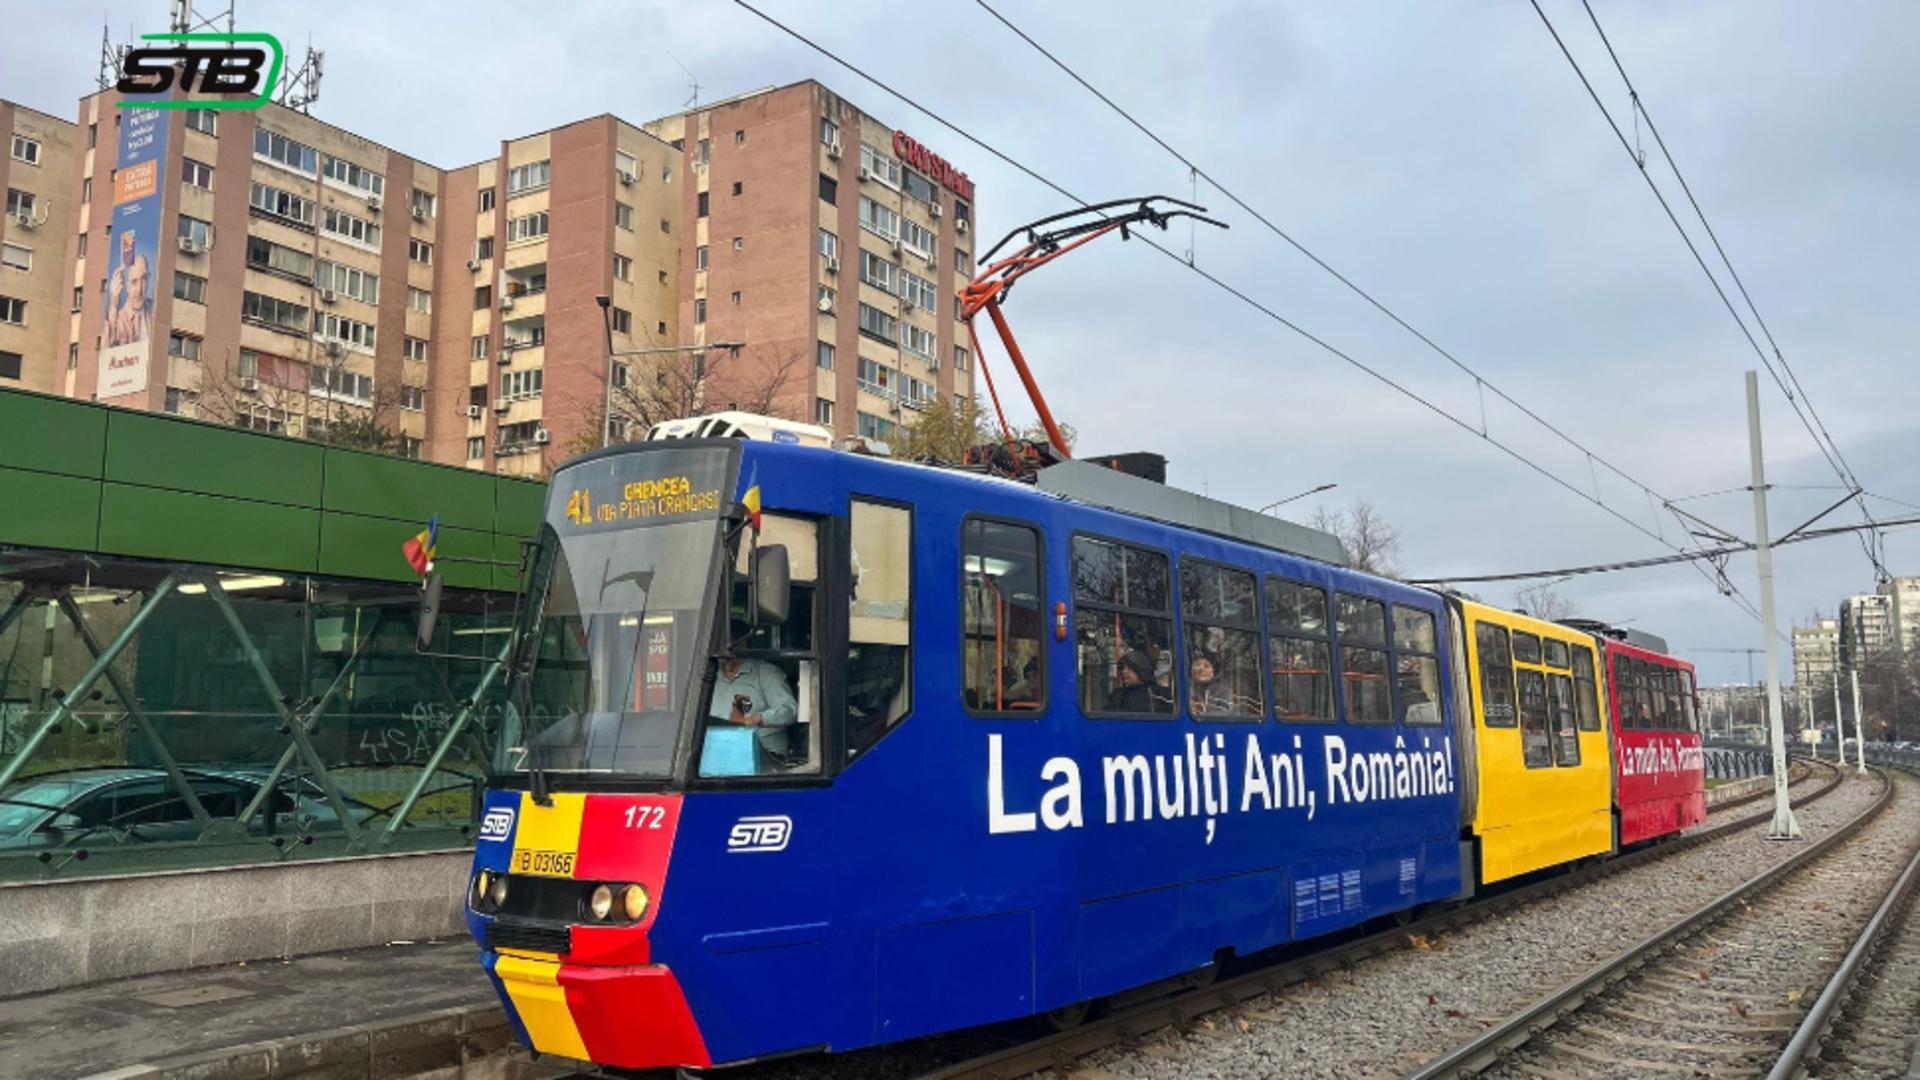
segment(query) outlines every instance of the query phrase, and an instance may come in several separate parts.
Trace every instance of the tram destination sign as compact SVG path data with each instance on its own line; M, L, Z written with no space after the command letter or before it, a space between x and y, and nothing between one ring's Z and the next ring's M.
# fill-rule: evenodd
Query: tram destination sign
M728 457L724 452L661 451L619 456L584 463L563 472L556 480L551 524L562 533L604 528L634 527L716 517L722 508Z

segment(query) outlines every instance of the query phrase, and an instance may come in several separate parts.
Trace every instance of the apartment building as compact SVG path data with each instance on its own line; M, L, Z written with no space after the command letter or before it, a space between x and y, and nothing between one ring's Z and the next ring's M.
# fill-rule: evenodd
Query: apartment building
M1811 625L1793 627L1792 634L1794 680L1797 685L1823 686L1830 682L1838 668L1840 641L1840 622L1835 619L1815 619Z
M399 435L403 453L421 457L427 436L428 348L435 321L434 270L442 176L438 169L312 117L271 104L256 111L122 109L115 91L83 98L79 117L88 149L76 159L72 188L81 195L69 276L72 294L63 393L133 408L184 414L261 430L317 437L331 425L376 424Z
M450 409L435 408L431 458L535 476L565 457L601 443L609 379L621 388L636 376L637 357L609 362L609 338L616 354L677 345L682 254L680 153L635 125L604 115L502 143L498 157L448 172L437 284L443 315L432 349L433 386L446 388ZM626 433L615 409L614 435Z
M891 128L817 82L809 81L732 98L654 121L647 129L681 150L688 179L681 205L691 233L680 265L682 338L691 343L744 342L739 357L711 357L707 407L751 406L766 400L777 415L818 422L839 434L891 440L913 412L938 397L971 397L973 362L957 309L957 293L971 276L975 194L972 180L908 132Z
M56 392L66 349L66 270L76 208L69 181L81 150L76 124L0 99L0 137L9 149L0 158L0 188L6 195L4 216L0 216L0 386Z
M1920 577L1894 577L1879 585L1877 591L1889 600L1889 618L1894 647L1904 654L1910 655L1920 647Z
M1855 667L1892 648L1894 644L1891 596L1876 593L1857 595L1843 599L1840 606L1840 635L1839 648L1840 662L1843 667Z

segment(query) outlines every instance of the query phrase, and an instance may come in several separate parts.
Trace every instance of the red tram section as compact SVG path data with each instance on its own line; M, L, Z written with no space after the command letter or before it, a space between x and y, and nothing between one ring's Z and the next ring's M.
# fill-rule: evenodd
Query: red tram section
M1602 643L1615 737L1617 838L1621 847L1676 833L1705 821L1706 815L1703 744L1697 703L1694 667L1685 660L1604 635L1597 635Z

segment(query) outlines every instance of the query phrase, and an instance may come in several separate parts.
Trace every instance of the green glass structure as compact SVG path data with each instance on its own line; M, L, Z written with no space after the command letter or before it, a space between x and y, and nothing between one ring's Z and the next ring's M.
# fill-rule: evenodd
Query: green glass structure
M19 392L0 391L0 881L47 879L465 845L471 837L499 698L496 659L509 637L525 539L537 532L545 486L489 474ZM415 636L420 588L401 546L437 514L444 595L435 643L422 652Z

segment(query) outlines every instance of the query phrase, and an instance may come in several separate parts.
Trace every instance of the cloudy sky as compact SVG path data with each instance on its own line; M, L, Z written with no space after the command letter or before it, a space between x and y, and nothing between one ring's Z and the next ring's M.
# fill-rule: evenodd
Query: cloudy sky
M1749 481L1743 373L1759 362L1528 4L1317 4L1232 0L1082 5L993 0L1000 10L1273 221L1477 372L1668 499L1741 488ZM1595 9L1790 364L1867 490L1920 505L1920 406L1913 379L1920 322L1913 238L1920 233L1920 67L1911 63L1920 7L1895 3L1602 3ZM1442 577L1659 555L1663 546L1139 244L1105 241L1023 284L1008 310L1057 412L1080 429L1083 450L1154 449L1169 456L1174 482L1254 507L1328 481L1340 487L1290 510L1369 499L1400 529L1406 573ZM490 155L500 139L608 110L638 122L683 106L694 72L704 101L812 76L915 135L976 179L982 236L1065 207L1060 197L725 0L639 3L275 4L241 0L241 23L327 52L319 117L447 167ZM878 0L764 0L764 9L1074 193L1092 199L1193 191L1187 171L970 2L910 7ZM1478 427L1476 384L1202 183L1197 195L1233 227L1197 236L1196 262L1318 336ZM1678 567L1575 579L1561 586L1582 612L1659 632L1701 664L1705 683L1745 679L1746 658L1695 649L1759 647L1759 626L1692 570ZM11 25L36 28L0 38L0 95L64 116L94 83L102 6L11 0ZM1765 373L1761 375L1775 530L1789 528L1835 499L1838 481ZM1846 538L1783 549L1777 560L1782 618L1801 621L1874 583L1858 543ZM1544 467L1591 491L1585 457L1489 395L1489 433ZM1578 3L1544 0L1544 8L1632 139L1628 96ZM1679 530L1638 488L1601 476L1608 505L1672 540ZM1754 529L1750 500L1741 490L1680 503L1742 536ZM165 28L164 0L106 5L115 37ZM1888 536L1892 571L1920 574L1920 531ZM1728 574L1758 603L1754 560L1741 557ZM1684 200L1647 139L1652 174L1685 214ZM1474 587L1504 603L1511 585ZM1882 500L1876 514L1920 513Z

